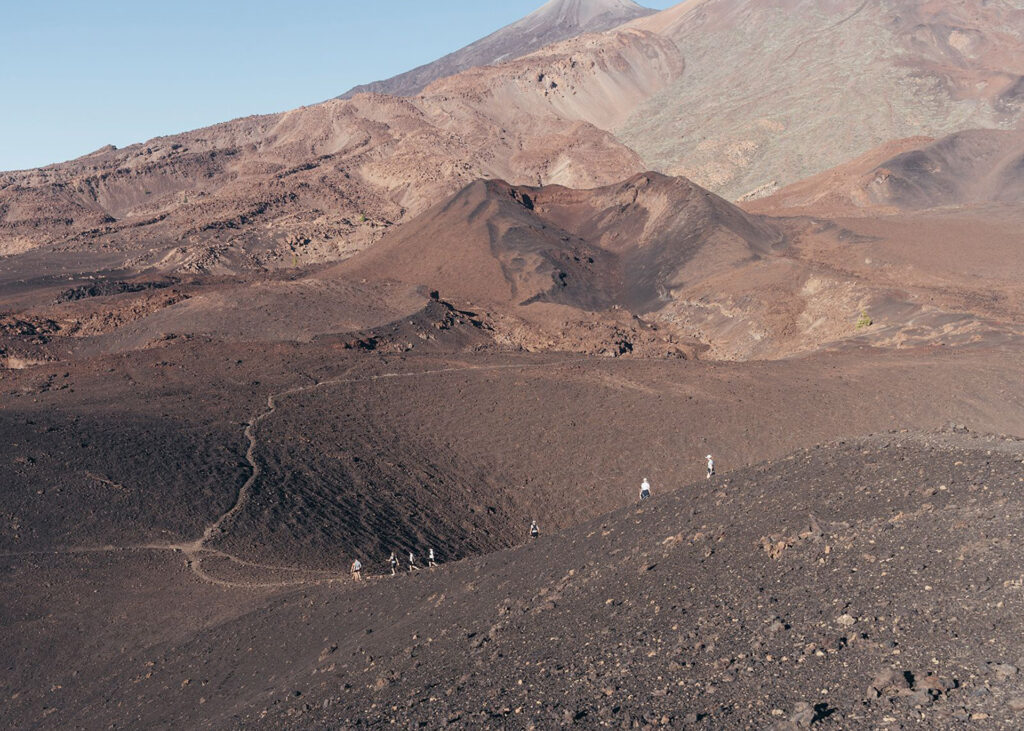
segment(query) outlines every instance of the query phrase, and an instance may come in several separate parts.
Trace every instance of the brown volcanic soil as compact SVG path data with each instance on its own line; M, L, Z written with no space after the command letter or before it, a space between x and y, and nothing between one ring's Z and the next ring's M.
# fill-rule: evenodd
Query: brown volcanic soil
M732 358L779 357L852 339L884 346L932 343L952 344L983 341L1007 332L1021 333L1024 294L1019 277L1024 260L1018 232L1023 221L1016 206L991 205L974 208L939 210L896 216L875 216L775 219L775 224L785 232L790 244L780 255L707 280L674 295L673 301L651 321L662 327L678 327L678 321L701 327L698 337L712 345L707 355ZM865 316L871 321L868 327L857 324Z
M1015 206L967 208L902 217L878 216L846 220L840 206L821 211L831 218L797 218L775 198L745 206L750 210L773 213L775 218L752 215L685 180L647 172L616 185L587 190L514 186L498 181L477 182L385 238L373 248L319 275L327 279L392 280L426 292L436 290L459 306L480 311L499 341L527 348L729 359L778 358L855 339L878 345L976 342L1024 328L1024 294L1018 274L1024 261L1017 234L1022 221ZM857 324L867 316L869 327Z
M516 550L409 579L379 583L341 600L335 590L316 588L275 605L267 617L254 614L199 637L193 648L232 647L235 638L278 623L295 628L283 656L292 660L290 694L264 693L242 724L370 726L391 722L460 727L504 723L520 726L653 724L684 728L806 727L811 716L823 728L872 728L894 716L896 727L946 728L971 716L997 728L1015 728L1020 718L1008 704L1019 695L1020 574L1016 547L1021 443L889 436L816 449L682 490ZM190 648L157 656L165 671L155 683L171 686L198 669ZM228 681L232 689L254 688L249 661ZM410 601L397 610L387 610L391 598ZM224 674L206 673L211 686ZM802 721L801 702L812 710Z
M580 352L630 352L640 332L653 344L673 343L655 317L672 317L667 306L639 321L628 308L647 311L650 291L722 284L721 298L767 270L768 307L783 301L776 267L794 266L796 287L812 265L841 281L890 286L869 264L841 268L870 246L887 278L932 255L873 229L859 232L814 220L767 221L750 215L683 180L645 175L591 192L480 182L380 245L336 269L244 277L166 276L109 271L93 279L73 275L77 262L30 251L55 274L26 277L18 262L5 261L0 347L9 369L0 371L0 466L10 482L0 491L0 553L4 553L3 656L10 658L1 692L12 727L148 723L150 712L182 723L258 724L261 711L295 690L292 655L318 634L316 655L341 631L347 640L362 629L316 619L298 644L281 630L275 597L296 587L341 586L333 582L356 555L378 572L389 551L432 547L447 561L502 549L521 541L522 529L535 516L547 531L567 530L633 499L636 482L644 472L661 493L700 478L702 455L711 450L727 470L774 458L803 445L887 428L931 429L954 419L974 429L1023 434L1020 346L1006 323L964 347L869 348L887 326L832 351L772 362L711 363L676 358L619 358L509 352L510 321L529 308L536 320L559 330L561 318L582 318L599 330L564 326ZM982 239L988 253L960 274L930 270L967 303L979 291L972 278L992 284L992 267L1011 273L1010 209ZM472 666L462 666L451 685L471 689L447 704L444 716L490 705L462 678ZM935 342L935 331L894 308L891 327L921 328L920 341ZM589 283L552 290L558 271L593 273ZM183 655L206 658L205 671L178 677ZM568 271L564 254L575 246L595 260ZM563 714L565 701L542 702L536 717ZM726 325L709 340L723 350L735 347ZM391 594L376 611L414 612ZM450 264L441 299L427 291ZM444 678L456 650L446 650L436 670ZM935 312L953 296L936 286ZM488 305L480 310L459 299L479 296ZM538 293L548 298L525 307L518 304ZM529 645L517 663L537 661ZM239 634L234 619L256 623Z
M1024 254L1019 238L1020 227L1024 221L1017 206L988 206L972 208L928 211L899 216L836 218L834 222L860 243L844 252L836 248L827 254L808 239L807 254L840 277L873 282L881 288L892 287L923 308L973 314L975 320L988 321L989 326L1018 328L1022 322ZM910 326L912 318L908 318L903 327Z
M905 0L880 3L851 0L692 0L629 24L673 39L686 62L686 71L671 85L637 108L629 120L614 129L616 136L641 155L647 167L684 176L730 199L762 195L843 163L890 140L922 135L937 137L972 128L1013 128L1019 124L1022 109L1020 95L1024 61L1019 38L1024 30L1024 12L1017 2L974 0L957 3Z
M775 216L752 215L685 180L647 172L614 185L585 190L478 181L382 239L376 246L334 267L217 277L122 271L73 274L89 261L38 250L0 262L0 361L10 366L156 346L179 337L242 341L286 341L362 332L356 340L376 337L370 332L422 311L432 290L476 323L476 343L526 350L741 360L784 357L854 341L885 346L986 342L1024 331L1024 291L1021 287L1020 213L1013 205L993 204L895 216L839 217L849 210L819 197L818 217L792 217L806 209L781 207L777 199L746 205L750 211L768 211ZM440 320L427 313L421 327L387 333L373 346L396 352L433 346Z
M921 435L892 434L825 445L668 492L656 477L654 499L524 546L401 578L354 586L329 574L301 573L258 587L201 584L173 554L136 551L4 557L6 582L21 597L13 606L5 592L5 637L7 717L14 726L195 725L263 727L376 726L393 721L435 726L660 724L681 728L806 727L804 703L822 728L947 727L972 717L996 728L1015 728L1019 695L1020 577L1018 547L1021 441L946 433ZM633 486L623 486L620 505L631 503ZM521 522L509 540L523 542ZM48 664L37 663L45 642Z
M963 109L1010 124L1016 113L1012 31L1021 16L1000 2L968 7L822 4L704 0L649 19L654 25L573 39L513 61L437 81L414 100L371 95L223 125L0 179L0 577L1 718L12 728L137 727L579 726L946 728L967 720L1015 729L1024 700L1014 640L1020 633L1020 441L980 433L1024 435L1024 264L1015 194L1016 133L971 132L936 142L898 142L781 198L739 208L685 179L640 172L640 158L601 128L620 128L645 99L671 100L694 70L693 46L679 50L670 37L714 46L696 61L704 96L730 104L727 58L738 21L787 21L760 43L798 44L758 80L777 109L804 110L786 74L802 63L810 88L851 65L863 70L853 86L928 114ZM764 153L772 165L820 137L818 109L799 125L758 116L755 126L786 138ZM437 549L443 567L381 582L389 551ZM868 210L836 183L884 164L889 178ZM723 185L758 173L746 141L721 156L717 137L700 150L728 163ZM728 143L758 109L757 100L726 128L701 128ZM642 131L670 144L661 111L648 107ZM357 556L376 580L355 587L343 573ZM641 476L652 478L656 498L637 509L635 493ZM703 455L711 452L723 474L703 482ZM523 547L529 520L540 519L544 538ZM892 52L911 45L892 87ZM817 67L802 62L825 49L837 64ZM807 27L840 19L817 37Z
M732 205L682 179L647 173L606 188L576 191L556 186L542 188L514 187L500 181L478 181L362 255L348 261L324 275L387 279L426 285L457 299L494 304L528 305L537 302L559 303L586 310L605 310L616 305L638 313L656 309L667 288L769 252L782 238L768 223L750 217Z
M454 355L380 355L334 343L255 345L190 341L133 353L4 372L6 468L16 483L7 490L4 548L37 550L52 545L107 545L127 529L137 542L196 539L204 515L216 514L251 473L245 430L251 424L261 476L249 491L253 501L233 520L248 527L224 538L228 543L287 524L276 539L245 540L245 551L294 553L337 567L321 544L373 547L388 540L381 526L361 523L372 511L324 511L316 506L359 506L362 502L407 500L429 488L443 491L412 511L396 510L392 540L401 540L404 525L425 527L421 511L465 512L468 528L477 520L505 528L539 509L551 525L571 525L582 513L612 509L631 494L636 471L648 470L655 482L681 484L700 475L699 457L713 446L725 465L748 464L810 442L898 425L919 428L966 420L974 428L1016 432L1019 354L1015 348L889 352L861 349L781 362L722 364L653 359L611 359L489 353ZM182 498L198 488L208 502L191 504ZM949 400L932 403L927 395L939 389L950 393ZM452 538L451 551L473 552ZM311 531L326 531L310 549Z
M915 210L948 206L966 206L990 203L1019 203L1024 195L1024 134L1017 131L993 130L968 130L936 140L920 138L894 142L853 161L784 189L769 197L746 206L748 210L800 212L815 213L819 215L856 214L860 208L873 208L871 215L902 210Z
M568 40L543 52L443 81L412 100L365 94L346 101L335 100L281 114L242 119L117 150L109 147L77 160L36 170L0 174L0 257L31 258L35 276L54 272L30 257L35 249L86 253L95 263L77 271L154 267L163 271L224 274L342 259L376 241L386 229L422 211L479 177L499 177L523 184L559 183L580 187L609 184L641 169L638 156L594 123L610 122L671 81L683 66L674 43L650 32L630 30Z
M235 714L248 715L294 690L288 653L305 647L267 598L299 582L309 588L340 573L355 554L379 571L388 550L435 546L445 561L516 543L530 517L539 517L548 533L632 502L638 477L647 472L659 495L700 477L702 455L711 450L725 470L783 454L799 445L892 427L931 428L953 419L987 431L1022 433L1019 347L889 352L862 349L778 362L721 364L652 359L615 360L492 353L423 356L362 353L342 340L256 346L195 339L132 353L3 372L0 423L9 482L0 499L5 559L5 656L11 659L3 689L14 726L137 721L136 713L223 723ZM194 656L193 641L205 646L206 670L165 681L178 653ZM363 629L308 621L320 649ZM407 605L388 597L373 611L345 603L330 612L409 611L423 603L412 594ZM423 346L452 348L477 328L467 320ZM240 632L226 621L250 611L257 628ZM286 628L288 638L273 645L258 627ZM221 631L235 638L227 656L219 648ZM539 718L565 709L542 701ZM470 707L457 696L445 713ZM259 672L257 696L245 676ZM218 679L221 668L242 680ZM132 698L154 703L138 711Z

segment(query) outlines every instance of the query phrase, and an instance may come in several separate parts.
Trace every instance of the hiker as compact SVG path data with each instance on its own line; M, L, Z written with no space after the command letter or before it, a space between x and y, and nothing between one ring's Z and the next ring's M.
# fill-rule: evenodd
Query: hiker
M532 520L530 528L530 537L536 539L539 535L539 528L536 520Z
M391 575L394 576L396 575L399 562L394 551L392 551L389 558L389 563L391 570Z
M434 549L430 548L428 552L428 567L432 568L437 566L436 565Z
M352 562L351 571L354 581L361 581L362 579L361 574L362 566L360 561L357 559Z
M409 572L416 571L420 571L419 567L415 563L415 558L413 552L410 551L408 558L408 568Z
M707 479L711 479L711 478L715 473L714 461L713 460L712 455L708 454L706 458L707 462Z
M639 498L641 501L649 498L651 494L651 487L648 478L644 477L640 489Z

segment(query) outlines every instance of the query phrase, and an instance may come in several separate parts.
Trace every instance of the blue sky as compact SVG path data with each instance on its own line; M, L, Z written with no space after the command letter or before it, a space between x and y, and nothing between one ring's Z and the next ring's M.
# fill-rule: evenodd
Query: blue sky
M522 17L543 4L544 0L333 0L294 0L287 2L220 0L90 0L36 0L5 3L0 26L0 170L22 169L74 158L110 143L120 146L252 114L282 111L336 96L357 84L387 77L442 56ZM654 8L671 7L679 0L650 0L641 4Z

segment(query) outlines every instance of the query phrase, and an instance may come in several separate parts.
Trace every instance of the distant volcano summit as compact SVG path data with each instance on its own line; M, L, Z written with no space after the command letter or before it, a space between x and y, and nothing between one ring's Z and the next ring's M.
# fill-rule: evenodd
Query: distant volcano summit
M472 67L488 65L520 57L550 44L583 34L608 30L635 19L655 13L629 0L551 0L535 12L463 48L437 60L391 78L354 87L339 98L348 98L360 92L373 92L399 96L414 96L435 80L456 74Z

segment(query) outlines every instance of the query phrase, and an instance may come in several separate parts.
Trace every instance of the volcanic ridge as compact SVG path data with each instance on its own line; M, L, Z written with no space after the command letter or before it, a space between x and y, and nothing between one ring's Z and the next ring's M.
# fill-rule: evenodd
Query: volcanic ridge
M0 651L0 716L6 727L420 728L1017 729L1024 718L1022 499L1024 484L1024 274L1021 109L1024 12L1017 2L690 0L658 13L626 0L553 0L527 17L434 63L299 110L232 121L33 170L0 173Z

